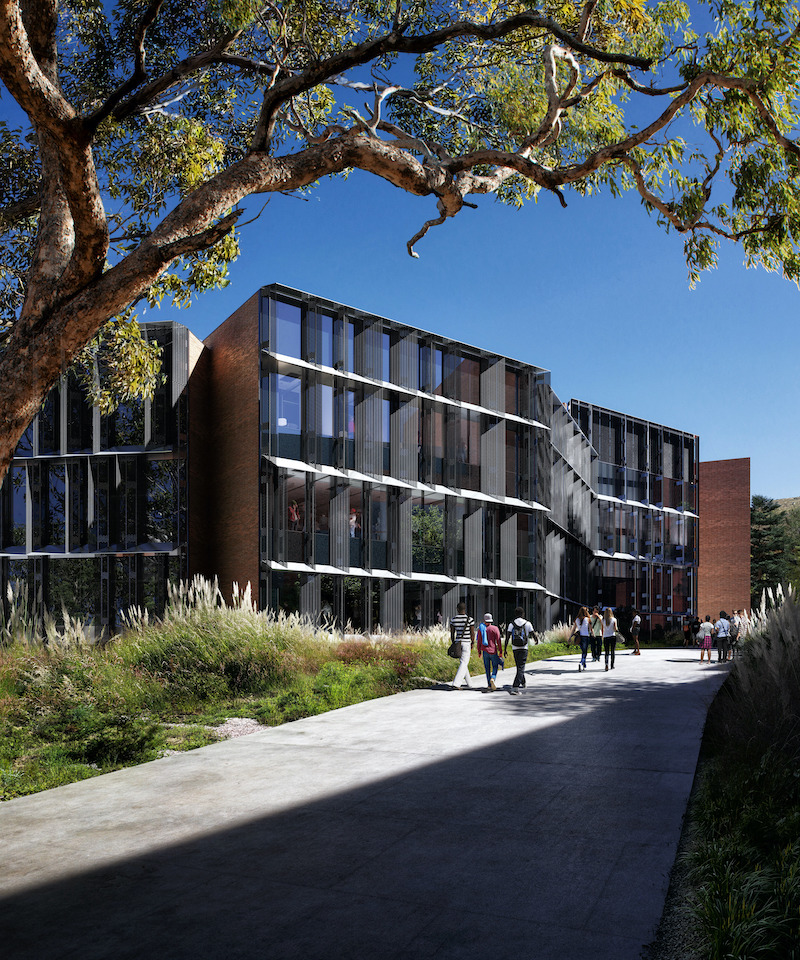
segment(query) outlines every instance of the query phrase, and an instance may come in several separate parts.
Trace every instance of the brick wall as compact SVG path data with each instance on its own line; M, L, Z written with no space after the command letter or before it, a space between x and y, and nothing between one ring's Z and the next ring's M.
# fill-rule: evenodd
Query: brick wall
M204 547L197 558L207 576L217 575L223 594L229 599L234 581L243 589L250 582L254 600L258 600L259 572L259 415L260 359L258 322L259 294L255 294L205 339L209 366L208 371L198 370L207 376L206 399L213 416L205 416L203 423L195 424L195 450L193 479L202 474L203 499L194 505L192 530Z
M734 609L750 609L750 458L704 462L699 463L699 517L698 615L703 619L707 613L714 620L722 609L729 613Z

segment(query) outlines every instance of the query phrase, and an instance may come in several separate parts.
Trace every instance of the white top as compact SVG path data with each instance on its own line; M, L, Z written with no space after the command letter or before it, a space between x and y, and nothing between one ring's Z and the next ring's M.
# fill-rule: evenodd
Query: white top
M507 635L509 639L513 637L513 624L524 628L525 644L515 644L512 639L512 649L526 649L529 645L529 639L533 632L533 625L523 617L519 617L508 624Z
M617 622L616 618L612 616L610 623L606 623L605 618L603 618L603 638L609 638L615 636L617 629Z

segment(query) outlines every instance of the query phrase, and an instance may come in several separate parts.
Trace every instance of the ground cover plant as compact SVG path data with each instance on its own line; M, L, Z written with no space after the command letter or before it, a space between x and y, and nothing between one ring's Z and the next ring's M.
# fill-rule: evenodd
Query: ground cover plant
M224 603L216 584L200 579L172 588L163 619L155 621L136 608L128 612L125 632L105 644L89 643L83 624L65 617L59 626L51 615L36 619L35 606L23 589L11 594L0 643L0 798L8 799L156 758L168 750L185 750L216 742L215 727L233 717L247 717L271 726L367 700L452 679L457 665L446 653L450 632L439 626L423 633L365 638L319 629L301 616L255 612L247 590L231 604ZM564 652L564 645L551 641L531 648L531 661ZM473 651L469 673L482 678L484 668Z
M800 608L796 596L780 594L771 605L765 605L754 620L754 630L709 712L697 790L690 813L694 836L691 875L693 905L705 939L705 956L711 960L798 960L800 954Z

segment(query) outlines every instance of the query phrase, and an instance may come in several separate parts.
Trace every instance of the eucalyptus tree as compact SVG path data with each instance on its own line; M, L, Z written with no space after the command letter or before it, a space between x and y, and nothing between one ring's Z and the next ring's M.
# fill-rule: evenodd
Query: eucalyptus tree
M3 233L0 303L3 319L0 355L0 479L4 475L18 439L65 366L74 365L92 380L92 347L103 334L111 381L97 397L109 406L120 393L152 390L157 363L136 335L135 304L169 298L183 304L224 279L262 202L253 195L309 190L321 178L358 169L378 175L430 205L407 249L413 257L427 231L457 215L478 196L490 194L519 205L545 191L566 205L568 195L634 189L659 224L681 235L691 281L715 261L718 242L740 242L746 260L798 280L797 102L800 26L797 3L722 0L691 8L678 0L544 0L540 4L511 0L28 0L0 0L0 81L21 110L22 124L0 126L0 229Z

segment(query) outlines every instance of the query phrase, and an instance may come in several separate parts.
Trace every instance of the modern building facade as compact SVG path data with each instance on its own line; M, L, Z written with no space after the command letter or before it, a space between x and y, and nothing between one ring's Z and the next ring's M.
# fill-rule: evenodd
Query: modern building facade
M696 582L698 437L578 401L565 406L552 391L548 370L285 287L274 285L263 288L208 338L210 391L216 399L208 464L217 463L210 486L216 493L205 574L218 573L224 588L258 580L261 606L319 615L323 611L357 630L396 630L421 618L424 625L447 619L462 597L475 615L488 609L503 620L520 604L540 629L572 615L581 603L639 607L651 629L678 629L681 617L695 610Z
M145 337L161 346L165 380L151 400L125 404L106 417L90 405L79 383L67 374L53 390L22 438L0 494L0 566L4 599L9 582L26 582L29 592L57 616L63 608L91 622L98 632L113 630L123 609L136 604L155 612L163 609L168 582L187 576L187 461L189 409L188 384L192 365L202 351L202 344L179 324L145 324Z
M85 604L100 626L113 628L125 603L136 602L158 610L168 578L199 573L218 577L225 593L250 583L261 607L330 616L358 631L397 630L408 624L446 621L462 598L474 616L489 610L502 621L520 604L539 630L572 616L581 603L640 608L650 629L678 629L681 617L695 612L697 591L698 437L580 401L562 404L543 368L276 284L262 288L200 344L180 325L145 325L149 335L164 343L168 382L157 399L104 419L78 396L68 377L51 395L59 413L41 412L25 437L2 493L3 582L25 576L51 606ZM65 582L86 584L82 594L65 596Z

